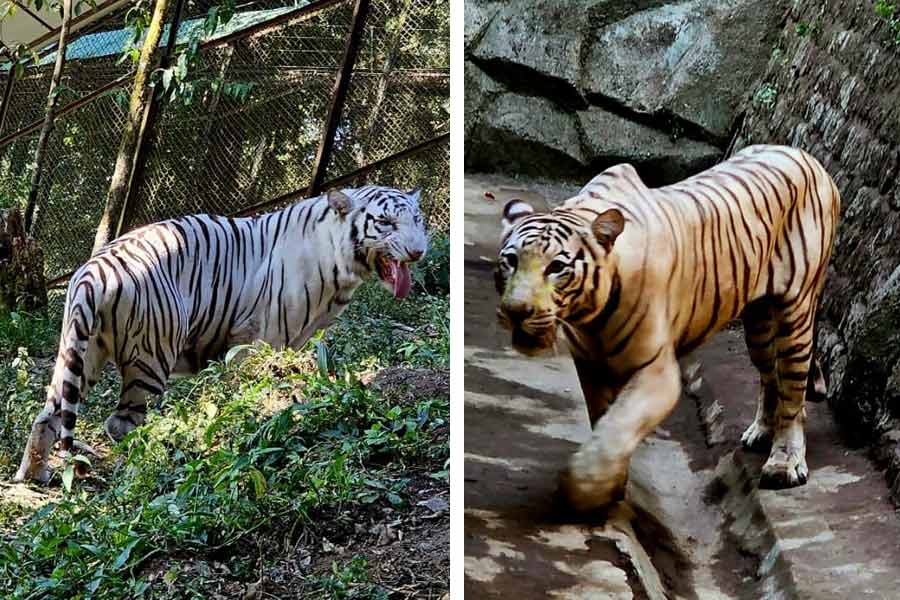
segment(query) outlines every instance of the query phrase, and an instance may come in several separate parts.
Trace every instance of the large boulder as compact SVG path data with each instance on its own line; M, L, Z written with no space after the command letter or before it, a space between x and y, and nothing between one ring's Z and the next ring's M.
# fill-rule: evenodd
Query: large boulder
M479 123L473 124L466 140L466 164L481 171L526 172L542 177L577 178L584 164L576 116L559 108L546 98L504 93L495 98L484 109Z
M464 104L465 119L464 126L465 136L468 154L471 134L476 125L480 125L484 122L482 113L486 107L490 106L499 95L507 91L503 85L491 78L472 62L466 62L464 66L464 77L465 81Z
M674 138L669 134L660 130L597 107L590 108L577 112L583 137L584 152L590 164L597 168L621 162L629 162L635 165L644 181L652 187L683 179L716 163L722 156L722 150L711 144L686 138Z
M743 100L748 97L751 84L761 75L771 54L778 23L782 13L777 2L694 0L689 2L669 4L635 14L599 30L592 38L582 42L587 48L582 71L581 88L588 98L595 95L614 102L637 113L674 117L697 135L725 144Z
M471 170L513 169L526 174L587 179L615 162L632 162L651 184L669 183L709 166L721 156L739 116L741 99L749 97L750 84L762 75L782 11L780 2L694 0L687 2L652 0L519 0L502 2L471 0L466 9L466 167Z
M468 51L470 59L499 71L507 71L501 77L516 80L526 77L543 78L561 85L577 87L581 71L581 31L585 24L586 8L591 4L579 1L529 0L504 3L499 6L481 3L479 8L471 8L477 14L465 24L479 30L467 31L470 45ZM466 13L470 10L467 2Z

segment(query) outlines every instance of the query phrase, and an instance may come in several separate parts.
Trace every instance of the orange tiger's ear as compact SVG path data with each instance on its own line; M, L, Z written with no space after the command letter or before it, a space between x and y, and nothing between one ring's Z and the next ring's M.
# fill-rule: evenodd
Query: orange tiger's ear
M505 236L518 220L526 216L534 213L533 207L527 203L519 199L512 199L504 206L502 223L503 227L503 235Z
M610 251L616 239L624 229L625 224L625 220L622 214L619 210L613 208L605 211L596 217L592 224L592 232L597 239L607 252Z

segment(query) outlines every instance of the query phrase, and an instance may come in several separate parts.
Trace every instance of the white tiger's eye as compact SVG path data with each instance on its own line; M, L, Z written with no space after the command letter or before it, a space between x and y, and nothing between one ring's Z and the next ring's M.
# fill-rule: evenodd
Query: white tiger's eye
M515 270L518 264L517 255L512 253L508 253L510 254L505 254L500 257L507 262L506 263L511 270Z

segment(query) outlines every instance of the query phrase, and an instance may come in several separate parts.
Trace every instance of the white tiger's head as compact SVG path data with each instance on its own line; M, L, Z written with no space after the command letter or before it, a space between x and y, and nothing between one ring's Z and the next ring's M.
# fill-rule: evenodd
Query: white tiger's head
M427 251L428 241L424 218L419 207L421 192L417 189L407 192L385 187L367 186L361 188L329 191L328 200L332 207L340 213L347 215L351 223L350 235L354 248L355 260L367 273L376 272L384 287L398 298L407 296L411 287L411 277L409 265L421 259Z
M617 261L613 246L625 225L624 217L617 209L610 209L589 220L571 212L561 210L537 214L531 206L520 200L512 200L505 206L503 218L503 238L495 272L495 286L501 297L497 313L501 326L511 330L513 347L526 355L537 355L555 346L559 322L573 323L597 316L605 307L615 286Z

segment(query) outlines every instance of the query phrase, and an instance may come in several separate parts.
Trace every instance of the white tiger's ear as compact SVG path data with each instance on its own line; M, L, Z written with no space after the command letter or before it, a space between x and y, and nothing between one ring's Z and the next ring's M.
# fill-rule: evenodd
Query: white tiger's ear
M625 224L625 220L621 212L614 208L605 211L597 216L592 224L592 232L597 239L607 252L610 251L616 239L624 229Z
M329 206L342 217L346 216L352 208L352 201L349 196L338 190L330 190L327 195Z
M415 188L405 193L417 206L420 204L421 192L421 188Z
M527 203L519 199L511 199L505 206L503 212L502 224L504 236L513 228L516 222L522 218L534 213L533 207Z

